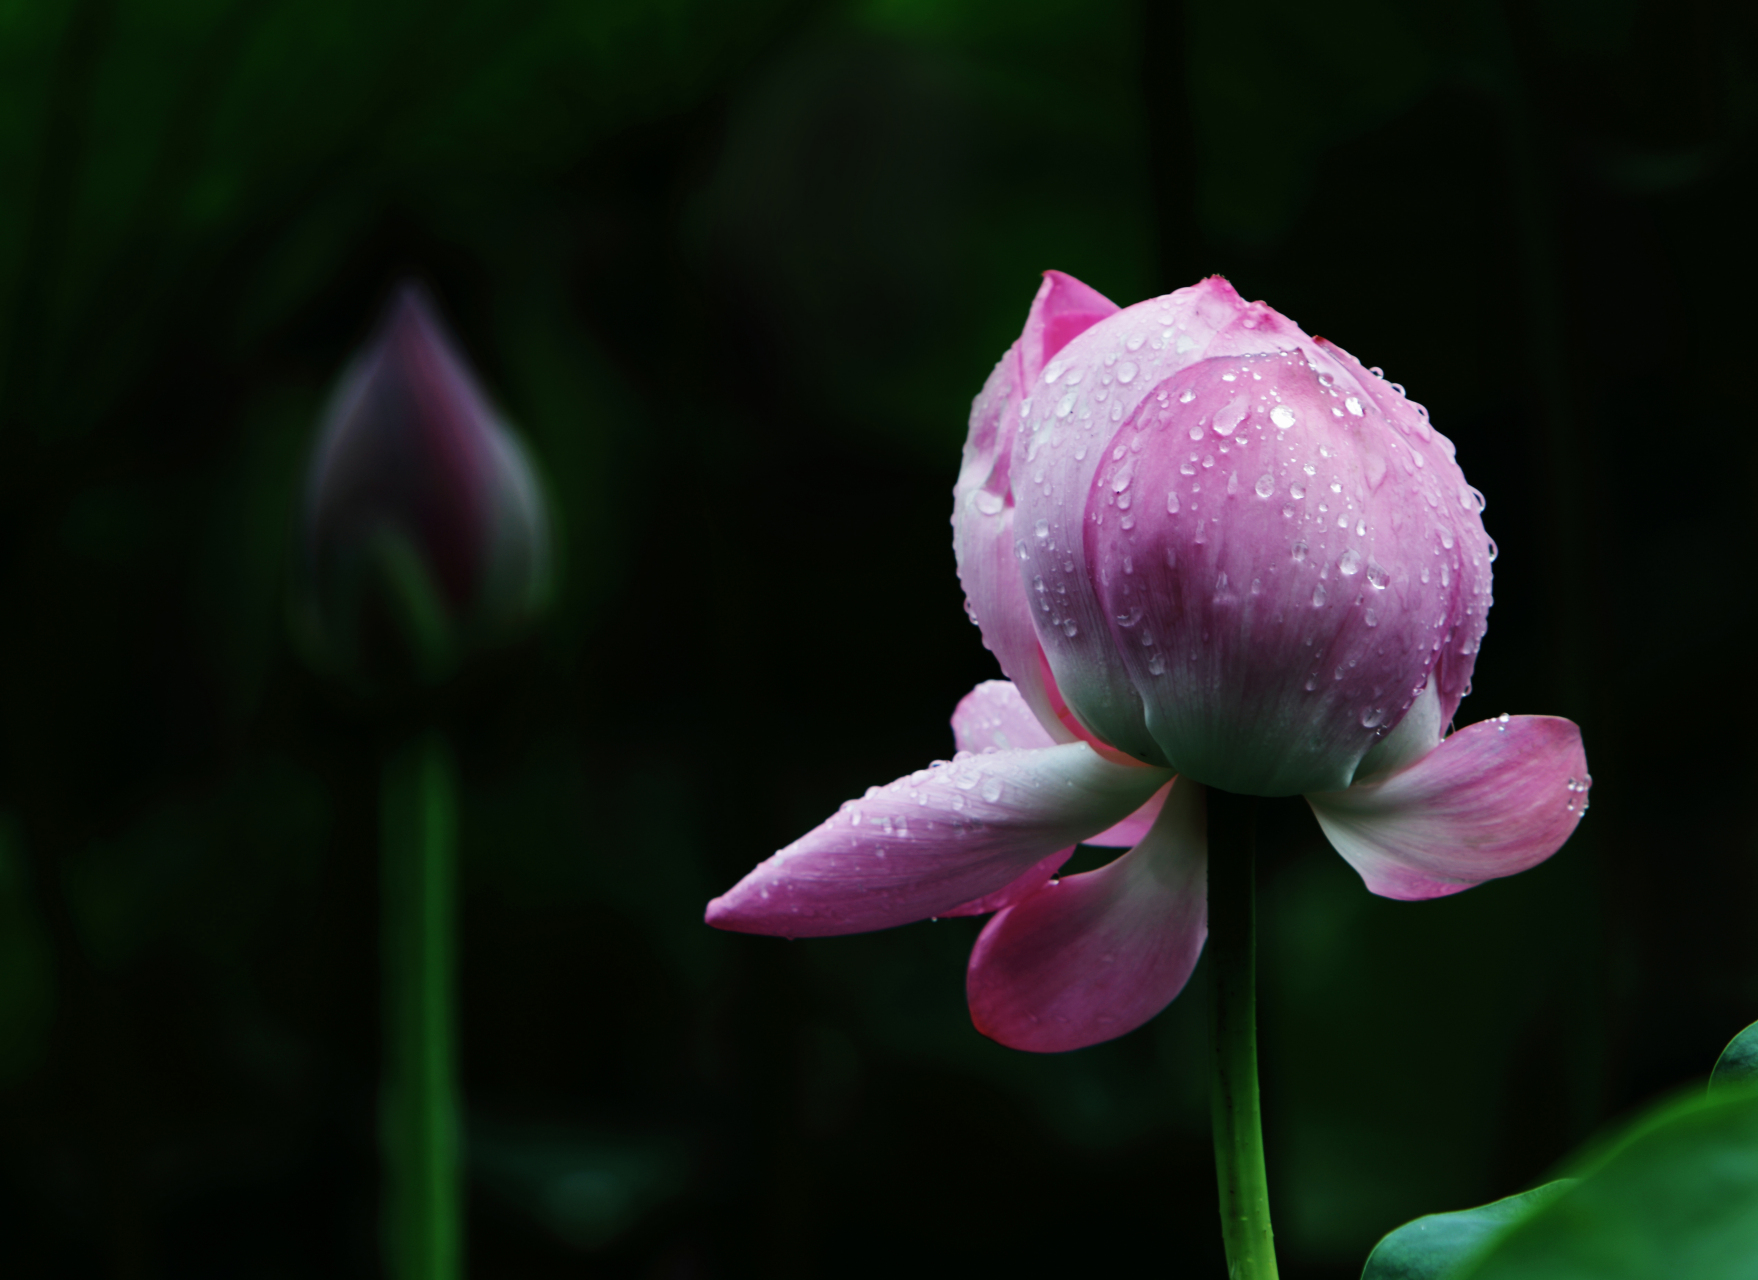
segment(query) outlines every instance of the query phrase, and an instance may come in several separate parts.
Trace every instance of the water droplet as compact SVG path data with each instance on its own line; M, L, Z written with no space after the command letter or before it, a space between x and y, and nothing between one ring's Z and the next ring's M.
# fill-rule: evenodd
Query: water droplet
M1430 581L1430 571L1426 566L1421 570L1420 579L1423 584L1428 584Z
M1360 400L1356 397L1350 396L1345 399L1345 405L1351 415L1359 417L1363 415L1363 409Z
M1165 668L1165 662L1161 653L1157 652L1150 655L1147 666L1151 674L1156 676L1163 675Z
M985 489L976 491L974 503L978 511L985 515L993 516L1000 513L1004 507L1004 501L1001 496Z
M1287 405L1278 404L1271 412L1271 419L1275 426L1285 430L1295 424L1296 418L1294 411Z
M1306 476L1311 477L1315 475L1316 468L1312 463L1303 464L1303 472Z
M1187 461L1181 464L1180 469L1181 474L1188 476L1194 476L1196 473L1196 468L1193 461Z
M1066 636L1073 639L1078 633L1078 628L1076 622L1071 618L1063 620L1062 628Z
M1316 675L1311 675L1306 681L1304 687L1307 692L1314 692L1318 686L1318 680Z
M1230 495L1237 493L1239 488L1238 473L1235 471L1229 475L1227 486L1227 493Z
M1367 576L1370 583L1375 589L1383 590L1387 587L1389 580L1389 571L1376 561L1369 559L1367 566Z
M983 780L980 793L986 802L993 803L999 802L1003 793L1003 784L1000 779L991 776Z
M1366 626L1371 628L1378 626L1378 619L1376 611L1371 608L1367 608L1364 613L1364 619Z
M1364 728L1375 728L1384 720L1384 708L1374 708L1370 706L1363 709L1361 716L1361 723Z
M1304 499L1306 492L1305 487L1297 482L1291 485L1290 492L1291 496L1297 500Z
M1195 398L1195 393L1193 388L1186 387L1179 397L1179 402L1186 404L1191 403Z
M1126 340L1125 345L1128 351L1135 352L1139 350L1145 339L1145 335L1138 333L1129 336Z
M1327 595L1326 586L1321 582L1315 586L1312 597L1312 603L1315 608L1325 606Z
M1169 514L1176 514L1180 509L1180 505L1178 495L1174 491L1169 491L1167 495L1166 506Z
M1363 561L1359 553L1353 549L1348 549L1338 561L1338 571L1345 576L1353 576L1360 572Z
M1494 540L1490 539L1488 543L1487 553L1489 561L1493 563L1499 555L1499 550Z
M1065 419L1072 411L1076 398L1075 393L1069 392L1064 395L1058 403L1055 412L1056 419Z
M1257 480L1255 487L1255 491L1260 498L1270 498L1276 485L1273 474L1266 473Z
M1232 435L1249 411L1249 399L1243 395L1216 412L1211 427L1216 434L1224 437Z
M1044 369L1044 382L1053 384L1061 377L1067 366L1064 361L1056 360Z
M1299 539L1291 546L1292 559L1297 563L1304 562L1308 553L1308 545L1304 539Z
M1125 361L1117 367L1117 379L1119 383L1126 385L1134 380L1138 372L1138 365L1132 361Z
M1032 557L1028 545L1024 539L1017 539L1015 545L1016 554L1021 561L1027 561Z
M1210 469L1214 466L1214 456L1212 455L1205 455L1202 461L1203 468Z
M1034 525L1034 535L1038 538L1043 539L1048 537L1049 530L1048 521L1044 518L1039 518Z

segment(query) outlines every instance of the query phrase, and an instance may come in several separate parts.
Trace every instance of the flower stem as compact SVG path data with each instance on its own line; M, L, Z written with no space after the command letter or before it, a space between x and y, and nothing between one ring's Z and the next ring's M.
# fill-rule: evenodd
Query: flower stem
M1255 798L1208 790L1208 958L1212 982L1210 1007L1212 1040L1211 1110L1223 1234L1230 1280L1273 1280L1277 1277L1264 1160L1256 1064L1255 1005Z
M435 731L391 754L384 766L381 796L384 1067L380 1101L380 1138L385 1174L381 1228L387 1275L393 1280L456 1280L461 1272L459 1133L452 1002L456 832L453 768L445 738Z

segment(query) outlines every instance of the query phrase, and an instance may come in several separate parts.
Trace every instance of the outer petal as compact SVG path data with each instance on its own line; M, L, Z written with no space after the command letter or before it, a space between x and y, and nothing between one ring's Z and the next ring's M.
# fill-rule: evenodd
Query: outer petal
M1395 773L1336 792L1306 796L1331 845L1358 871L1371 892L1396 899L1417 900L1453 894L1487 880L1521 872L1550 856L1567 840L1587 808L1590 779L1578 727L1555 716L1504 716L1460 729L1419 761Z
M1158 818L1173 785L1169 781L1149 799L1139 810L1111 828L1085 839L1084 844L1108 847L1129 848L1141 842L1147 835Z
M1056 719L1040 680L1041 659L1015 547L1014 497L1010 482L1012 446L1022 414L1029 409L1029 396L1046 360L1078 333L1119 308L1071 276L1046 271L1020 339L1003 356L973 404L961 470L954 491L954 548L968 609L1001 666L1056 741L1075 739Z
M1397 723L1426 684L1439 652L1456 644L1462 597L1488 589L1487 561L1470 564L1456 496L1445 489L1440 458L1427 458L1349 382L1332 360L1319 367L1298 352L1206 359L1176 375L1121 431L1097 475L1087 499L1086 552L1115 640L1145 704L1148 727L1174 767L1228 791L1274 795L1343 788L1388 725Z
M1292 349L1304 335L1261 303L1249 308L1225 281L1216 276L1167 296L1138 303L1082 333L1047 365L1028 405L1023 403L1012 468L1023 572L1045 656L1071 708L1098 737L1142 759L1164 763L1164 754L1150 736L1127 670L1112 643L1108 621L1083 558L1086 497L1117 425L1168 377L1197 360L1244 319L1251 319L1250 336L1260 349Z
M1038 891L1050 883L1055 874L1074 852L1074 847L1070 846L1051 855L1031 868L1019 878L997 891L939 913L949 917L984 915L997 912Z
M979 1031L1010 1047L1041 1052L1065 1051L1112 1039L1142 1025L1170 1003L1187 982L1206 936L1206 820L1203 787L1184 780L1175 786L1148 839L1107 866L1052 883L996 916L981 934L971 957L966 986L973 1020Z
M1141 805L1167 778L1165 771L1108 762L1083 743L967 757L915 773L847 804L831 819L758 866L726 894L708 904L707 922L723 929L792 937L843 934L885 928L942 914L1009 885L1053 853L1111 825Z

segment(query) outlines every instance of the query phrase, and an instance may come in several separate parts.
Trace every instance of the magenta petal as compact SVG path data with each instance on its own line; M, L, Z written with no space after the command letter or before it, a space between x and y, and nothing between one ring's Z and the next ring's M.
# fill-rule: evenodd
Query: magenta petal
M1047 885L1074 852L1073 846L1056 852L1033 866L1025 873L1001 889L969 902L940 912L941 916L954 917L984 915L1002 910Z
M1332 845L1358 871L1371 892L1396 899L1419 900L1455 893L1484 881L1521 872L1549 857L1565 842L1586 810L1590 782L1579 729L1569 720L1545 716L1502 717L1471 725L1447 738L1423 758L1395 773L1336 792L1308 794L1307 799Z
M921 770L848 803L827 822L762 863L707 908L707 923L730 930L795 937L853 933L885 928L942 914L1002 889L1055 852L1109 826L1140 806L1168 778L1164 770L1110 763L1082 742L1043 748L995 752Z
M1129 848L1139 844L1147 835L1159 815L1173 784L1169 781L1147 801L1141 808L1118 824L1096 835L1086 838L1083 843L1094 846Z
M987 750L1004 750L1052 746L1057 742L1039 721L1015 685L1007 681L990 680L980 683L959 702L951 719L958 750L981 753Z
M1062 878L997 915L985 928L973 951L967 977L967 994L974 1024L982 1033L1010 1047L1037 1052L1061 1052L1113 1039L1143 1024L1169 1004L1187 982L1206 937L1206 821L1203 787L1185 780L1174 787L1148 838L1134 849L1098 870Z
M1076 335L1118 310L1116 305L1071 276L1048 271L1032 303L1021 338L1003 355L974 402L960 472L954 488L954 551L970 614L980 627L984 642L1055 741L1067 742L1076 737L1058 723L1042 681L1041 652L1021 571L1010 474L1014 436L1045 362Z

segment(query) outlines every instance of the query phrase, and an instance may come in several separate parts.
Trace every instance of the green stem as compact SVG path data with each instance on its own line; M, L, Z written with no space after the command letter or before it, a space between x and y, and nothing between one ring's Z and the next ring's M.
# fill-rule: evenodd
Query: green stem
M1211 1006L1212 1047L1211 1108L1222 1224L1230 1280L1273 1280L1277 1277L1264 1160L1256 1064L1255 1005L1255 799L1210 789L1208 793L1208 961L1212 979Z
M453 769L448 747L441 734L431 733L394 752L385 762L381 798L383 859L381 951L384 987L384 1072L380 1102L380 1135L385 1175L381 1227L387 1274L393 1280L457 1280L461 1272L459 1133L452 1004L456 829Z

